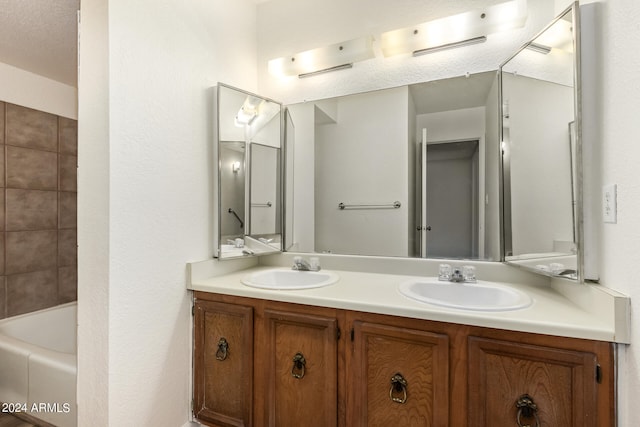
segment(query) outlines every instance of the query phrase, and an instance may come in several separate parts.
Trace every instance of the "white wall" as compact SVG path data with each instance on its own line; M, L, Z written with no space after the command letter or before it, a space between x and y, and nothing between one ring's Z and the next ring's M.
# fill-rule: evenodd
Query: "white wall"
M78 199L77 203L78 245L78 382L77 394L78 408L78 425L109 426L110 394L110 322L109 315L110 255L109 216L110 212L109 159L109 102L108 5L106 1L83 1L81 30L83 34L79 54L80 60L78 82Z
M11 103L73 119L78 119L78 93L76 88L38 75L0 62L0 100Z
M394 89L344 97L338 100L336 122L317 126L315 137L315 251L331 251L335 253L398 256L408 256L408 222L413 213L408 203L408 87ZM401 209L369 209L339 210L337 204L391 204L395 201L401 201Z
M509 136L505 138L505 146L511 161L511 208L513 255L553 252L553 240L573 241L573 223L569 136L569 122L575 121L573 88L518 75L503 74L503 100L509 104ZM542 114L551 108L554 114Z
M251 144L251 224L250 231L251 235L272 234L283 232L278 225L279 211L278 203L280 195L278 190L279 180L276 172L279 164L280 150L276 148L255 144ZM265 206L253 206L256 205L261 205L271 203L271 207Z
M222 210L220 218L220 226L221 244L226 244L228 238L234 239L243 235L245 230L244 226L245 210L245 180L247 176L245 166L245 151L232 148L228 144L222 143L220 149L220 155L219 159L220 169L220 209ZM240 223L234 215L229 213L227 209L233 209L242 220L244 222L242 228ZM240 162L240 170L233 172L232 165L236 162Z
M209 195L211 191L211 87L218 81L255 91L256 83L255 4L249 0L156 1L88 0L82 2L80 90L78 235L79 239L79 425L84 426L181 426L188 422L191 367L190 299L185 287L185 262L209 258L213 252L210 239L211 217Z

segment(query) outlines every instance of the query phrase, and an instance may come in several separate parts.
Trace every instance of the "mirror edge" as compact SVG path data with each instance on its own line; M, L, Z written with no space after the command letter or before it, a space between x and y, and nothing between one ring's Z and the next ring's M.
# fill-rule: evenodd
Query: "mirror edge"
M280 107L279 113L280 117L280 140L281 154L285 149L285 141L283 137L283 104L270 98L247 91L218 81L212 88L213 104L212 114L214 115L212 128L213 134L213 166L217 170L212 174L215 179L212 194L213 228L213 258L220 260L227 260L268 255L284 252L284 215L281 215L281 245L280 250L275 249L269 250L265 248L260 244L262 250L258 252L251 251L238 256L229 256L223 257L221 247L221 214L220 210L221 204L220 199L221 195L220 140L220 125L219 121L220 103L219 88L222 87L240 92L247 95L258 97L276 104ZM250 172L247 172L247 176L245 180L245 205L250 207ZM280 172L280 192L282 194L285 171L285 165L281 163L282 165ZM245 225L249 228L250 220L250 209L245 209ZM249 171L248 163L250 154L245 153L245 170ZM252 237L245 230L244 237ZM284 206L282 196L280 202ZM258 244L257 240L250 238Z
M500 155L499 168L500 179L499 186L500 201L499 199L500 225L501 262L516 267L541 275L568 280L581 284L585 284L584 273L584 212L582 142L582 98L581 75L581 51L580 8L579 1L575 1L554 18L551 22L524 44L512 55L502 62L498 69L498 77L499 83L498 90L499 126L498 124L499 142L501 146L504 139L503 117L503 96L502 85L503 67L511 60L530 45L534 40L570 12L573 22L573 33L574 67L573 73L574 87L575 132L576 142L576 207L574 208L576 237L575 238L577 279L570 279L508 261L506 258L507 246L510 246L507 234L511 235L511 229L506 227L510 224L511 213L507 201L511 201L506 192L505 177L504 153L502 147L498 150Z
M221 260L221 240L220 235L221 231L220 198L221 193L220 184L221 179L220 174L219 152L220 148L219 125L219 91L220 83L217 83L212 89L213 104L212 113L213 117L212 124L213 145L212 154L212 165L215 169L211 176L213 179L212 204L211 202L212 209L213 225L212 229L213 233L213 257Z

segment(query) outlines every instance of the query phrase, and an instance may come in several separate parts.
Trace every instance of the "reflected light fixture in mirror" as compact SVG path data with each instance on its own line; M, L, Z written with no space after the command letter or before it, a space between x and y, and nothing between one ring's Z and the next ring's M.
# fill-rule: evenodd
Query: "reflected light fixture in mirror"
M285 57L270 60L268 64L268 69L271 74L278 77L297 76L301 78L325 72L333 71L352 67L353 63L374 57L373 44L373 37L368 36L358 38L324 47L309 50Z
M550 53L551 52L551 48L547 46L535 43L531 43L526 46L527 49L545 55Z
M239 110L235 118L235 125L238 127L243 127L250 124L255 120L258 115L258 110L261 102L262 101L258 99L250 96L248 96Z
M572 22L562 19L555 22L554 25L545 30L545 31L533 40L532 44L540 45L562 50L569 52L573 52L573 26Z
M521 27L525 24L527 13L527 0L512 0L483 9L462 13L412 26L383 33L381 37L381 48L385 57L410 53L416 55L423 51L426 53L450 48L459 47L484 41L480 38L493 33Z

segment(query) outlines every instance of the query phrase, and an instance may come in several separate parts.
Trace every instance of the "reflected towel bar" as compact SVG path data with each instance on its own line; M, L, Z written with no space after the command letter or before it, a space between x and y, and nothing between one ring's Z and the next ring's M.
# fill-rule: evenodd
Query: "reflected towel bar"
M231 208L229 208L228 211L228 213L230 213L234 215L237 220L238 220L240 224L240 228L244 228L244 224L242 220L235 211Z
M401 203L398 200L390 204L347 204L340 202L337 207L341 210L350 209L398 209L401 207Z
M269 201L265 202L267 203L253 203L252 202L251 207L271 207L272 205L273 204Z

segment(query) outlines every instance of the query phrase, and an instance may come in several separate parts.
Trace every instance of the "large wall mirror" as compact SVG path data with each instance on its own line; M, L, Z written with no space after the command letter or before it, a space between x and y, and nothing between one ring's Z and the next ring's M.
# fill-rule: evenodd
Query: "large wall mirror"
M575 3L501 66L501 115L504 209L503 216L505 261L543 274L568 278L582 281L582 249L581 139L578 3Z
M214 237L215 257L228 258L271 253L282 250L283 226L283 188L282 175L283 167L282 108L281 103L219 83L214 89L214 163L217 167L214 184Z
M495 71L297 104L287 106L295 125L295 142L297 155L305 164L297 163L296 186L304 189L305 203L293 213L297 224L305 224L295 228L295 251L306 252L408 257L493 260L500 260L498 212L499 203L498 182L498 79Z

